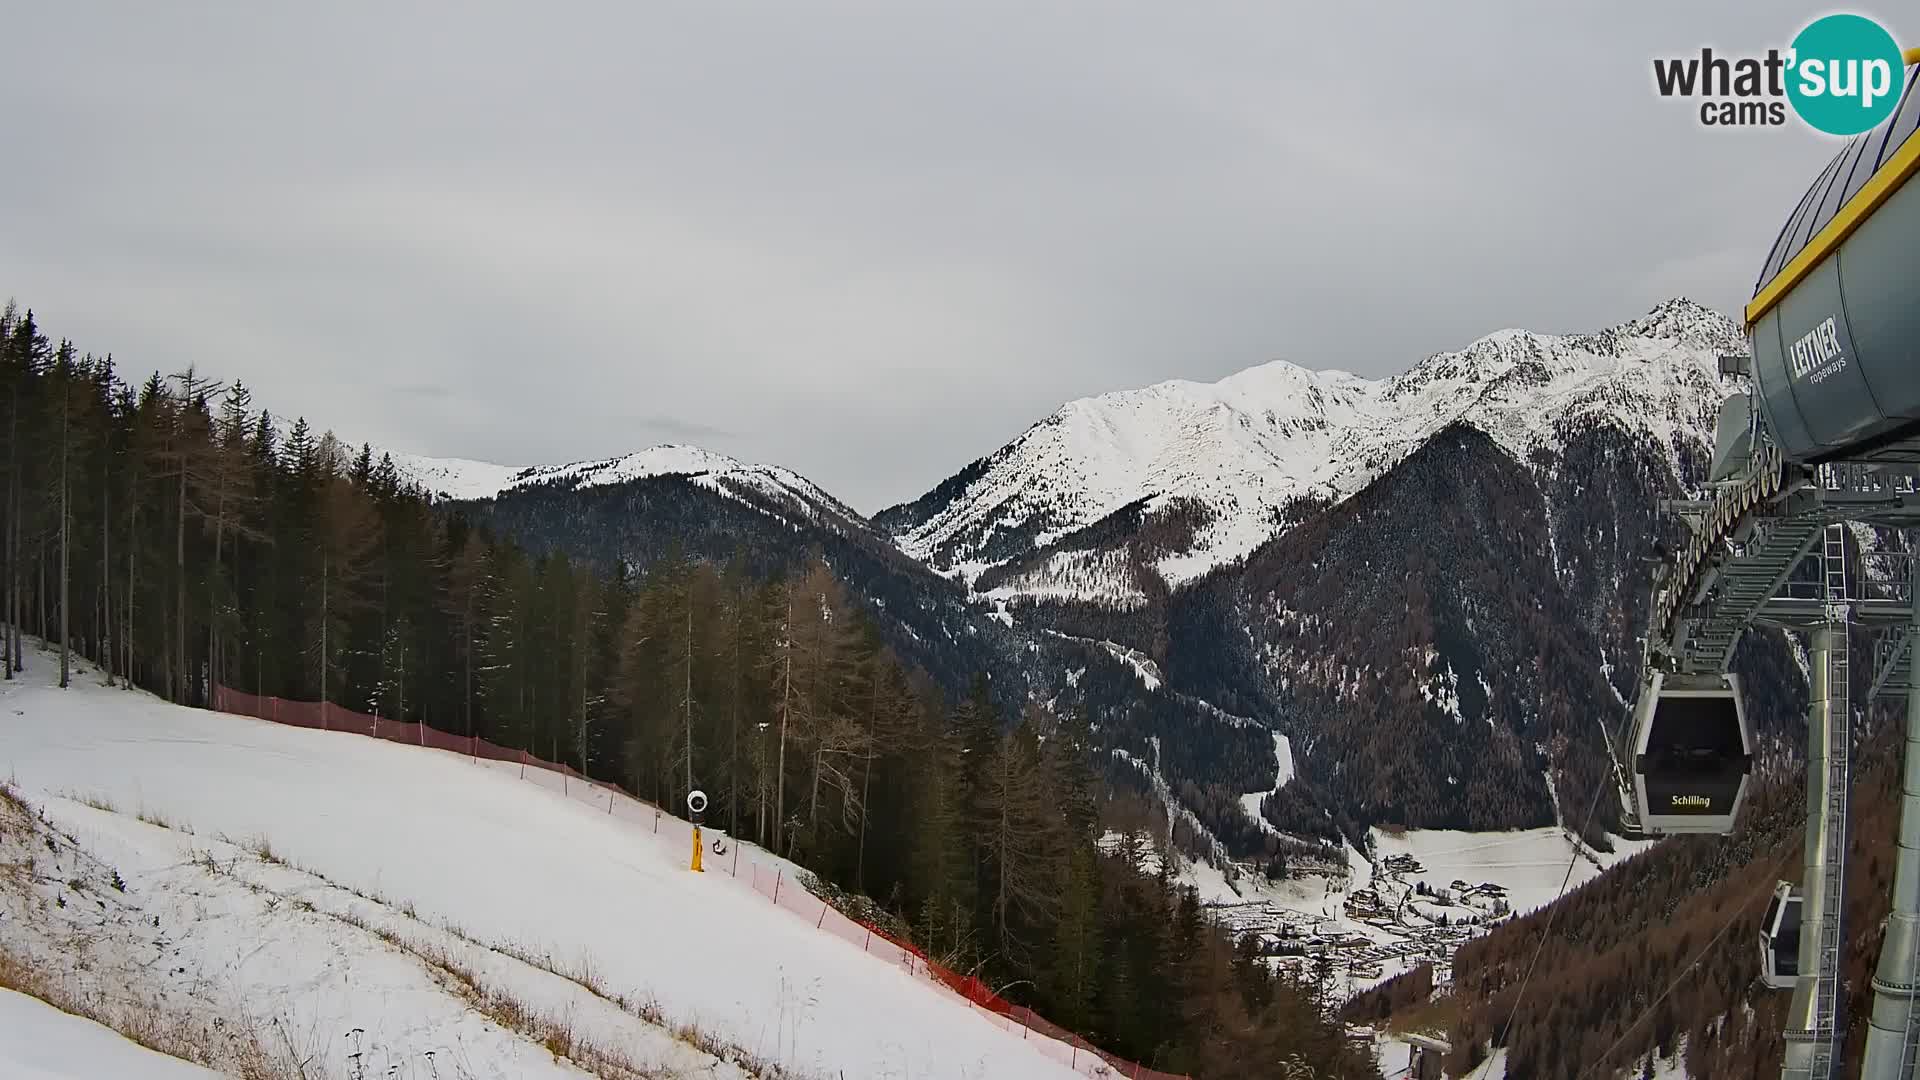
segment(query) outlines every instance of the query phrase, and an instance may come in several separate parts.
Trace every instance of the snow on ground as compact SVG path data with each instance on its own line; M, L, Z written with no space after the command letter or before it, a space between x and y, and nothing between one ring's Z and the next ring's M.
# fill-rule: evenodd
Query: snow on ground
M1276 782L1271 790L1246 794L1240 800L1244 811L1251 821L1273 835L1283 835L1263 817L1260 808L1261 801L1269 794L1275 794L1289 782L1296 773L1288 736L1273 731L1277 771Z
M110 1077L126 1080L216 1080L219 1074L150 1050L93 1021L65 1013L33 997L0 988L0 1074L12 1080L93 1080Z
M307 1063L311 1076L341 1076L444 1067L455 1077L581 1077L526 1032L504 1027L471 1006L486 994L503 995L569 1030L585 1060L589 1043L641 1068L738 1078L746 1075L564 978L425 922L401 907L362 896L240 844L196 834L145 802L137 812L45 794L30 800L45 818L48 859L30 843L5 861L32 858L39 889L0 897L8 925L7 948L40 972L65 970L63 989L110 1018L161 1017L161 1030L187 1030L186 1048L230 1073L250 1057L249 1048ZM585 956L558 961L565 970L592 972Z
M1315 952L1334 954L1332 993L1344 997L1364 990L1424 963L1434 964L1436 978L1445 982L1455 949L1497 919L1497 900L1504 892L1513 908L1523 912L1554 898L1572 860L1571 889L1649 844L1615 841L1621 850L1604 855L1580 844L1578 852L1559 830L1548 828L1524 832L1484 833L1417 831L1396 836L1375 830L1376 862L1370 862L1350 843L1344 845L1345 867L1296 865L1294 877L1274 882L1239 865L1226 868L1181 860L1178 879L1196 887L1217 918L1234 932L1266 935L1282 954L1270 962L1310 975ZM1422 882L1436 895L1422 896L1415 887ZM1501 890L1480 892L1481 883L1497 884ZM1470 888L1465 895L1453 885L1463 879Z
M1457 878L1473 886L1489 881L1503 886L1515 913L1523 914L1553 901L1561 891L1563 879L1568 893L1600 873L1602 869L1651 846L1655 841L1630 841L1614 838L1615 853L1600 853L1581 843L1576 847L1563 830L1551 826L1521 831L1479 833L1445 830L1411 830L1396 835L1375 828L1372 835L1380 861L1395 855L1410 855L1421 863L1425 870L1404 875L1405 882L1423 881L1435 890L1448 889Z
M1113 657L1131 666L1145 689L1149 691L1156 690L1163 684L1157 664L1145 654L1131 648L1108 641L1103 641L1099 644L1104 645Z
M1198 893L1199 901L1203 904L1238 903L1246 898L1229 883L1221 870L1205 862L1194 861L1186 865L1180 876L1183 883L1192 885ZM1242 888L1246 888L1252 883L1248 881Z
M1653 1080L1689 1080L1684 1057L1684 1039L1672 1059L1653 1058L1649 1063L1651 1068L1636 1075L1645 1075L1648 1070Z
M1404 1080L1407 1076L1413 1048L1410 1044L1389 1034L1376 1034L1375 1049L1376 1061L1385 1080Z
M161 920L142 948L179 948L191 984L204 994L229 993L259 1023L284 1022L298 1037L333 1046L357 1027L391 1059L417 1060L430 1048L474 1055L474 1076L538 1075L505 1035L487 1036L484 1020L441 991L416 957L374 952L336 925L348 913L405 938L447 928L566 970L586 965L607 995L658 1004L659 1014L809 1076L1065 1078L1076 1074L970 1009L956 996L770 905L742 876L688 873L683 832L651 830L599 807L452 754L167 705L145 694L108 689L90 672L65 693L48 685L50 660L35 657L26 678L0 691L0 763L26 797L127 875L129 903ZM550 1008L568 1009L585 1033L607 1040L632 1035L567 981L514 968L510 956L473 944L460 957ZM210 850L214 866L232 865L239 889L214 885L189 849ZM97 811L59 797L63 792L109 800L120 813ZM285 865L243 857L259 837ZM445 933L428 943L452 949L464 939ZM140 823L136 812L165 819L172 830Z
M524 467L510 466L459 458L434 458L400 452L389 451L396 470L402 477L413 480L435 496L455 500L490 498L511 485L528 470Z

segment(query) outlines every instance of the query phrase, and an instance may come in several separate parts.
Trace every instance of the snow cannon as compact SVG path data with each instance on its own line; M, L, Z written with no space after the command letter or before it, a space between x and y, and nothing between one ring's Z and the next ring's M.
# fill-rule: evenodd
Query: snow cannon
M703 872L701 825L704 813L708 806L708 798L702 789L694 789L687 795L687 804L692 824L692 841L690 869L694 872Z
M1749 784L1753 758L1753 737L1735 674L1686 675L1656 671L1642 690L1634 711L1634 797L1641 826L1648 834L1730 834Z
M1771 438L1789 461L1808 465L1834 460L1897 462L1920 461L1920 183L1909 182L1920 168L1920 66L1920 49L1907 53L1908 77L1902 103L1885 124L1851 139L1814 181L1776 237L1744 316L1752 343L1752 383Z

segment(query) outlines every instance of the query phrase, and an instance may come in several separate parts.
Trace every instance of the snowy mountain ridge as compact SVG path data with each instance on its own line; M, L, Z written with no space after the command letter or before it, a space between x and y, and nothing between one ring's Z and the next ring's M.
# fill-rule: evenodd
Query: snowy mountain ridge
M1125 609L1146 602L1146 586L1124 541L1160 520L1178 517L1186 532L1157 538L1145 561L1152 575L1174 587L1251 553L1308 509L1337 503L1366 487L1451 423L1475 426L1522 463L1597 425L1610 425L1648 440L1677 464L1684 443L1708 441L1717 405L1732 388L1719 378L1717 356L1747 348L1731 318L1678 297L1618 326L1582 335L1502 329L1380 380L1274 360L1207 383L1179 379L1070 401L1010 443L971 464L917 501L883 510L870 521L806 478L785 467L754 464L693 446L667 443L620 456L555 465L518 466L394 453L399 472L442 498L471 501L547 486L581 490L676 476L774 516L848 531L880 530L909 557L994 599L1088 600Z
M1718 377L1717 355L1747 349L1732 319L1680 297L1624 324L1594 333L1569 335L1507 329L1484 336L1460 350L1433 354L1403 373L1375 381L1276 360L1207 384L1178 380L1073 401L914 503L877 515L906 553L972 582L984 571L1039 552L1043 562L1002 578L992 594L1056 594L1050 562L1084 575L1086 551L1069 540L1052 553L1042 549L1125 508L1180 509L1199 521L1185 549L1159 552L1154 568L1168 584L1178 584L1249 553L1277 532L1290 501L1338 502L1367 486L1447 425L1460 421L1482 430L1521 462L1595 423L1609 423L1653 440L1675 459L1680 436L1703 438L1728 387ZM1088 595L1115 593L1111 583Z
M397 470L439 498L459 501L494 498L506 493L542 485L582 488L607 487L658 477L683 477L720 494L746 501L751 496L821 520L862 521L861 516L811 481L788 468L746 463L730 456L683 444L662 444L619 456L554 465L509 466L458 458L437 458L396 452L391 455Z

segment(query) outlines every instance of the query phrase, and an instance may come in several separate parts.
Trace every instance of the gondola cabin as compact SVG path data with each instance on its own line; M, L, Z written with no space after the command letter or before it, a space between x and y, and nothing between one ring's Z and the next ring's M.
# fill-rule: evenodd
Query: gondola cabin
M1781 882L1777 887L1763 919L1759 939L1761 954L1761 980L1767 986L1774 989L1794 989L1799 973L1799 952L1803 899L1788 882Z
M1724 834L1731 832L1751 775L1753 742L1736 675L1684 675L1655 671L1642 693L1635 712L1634 779L1636 807L1642 827L1649 834L1705 833Z

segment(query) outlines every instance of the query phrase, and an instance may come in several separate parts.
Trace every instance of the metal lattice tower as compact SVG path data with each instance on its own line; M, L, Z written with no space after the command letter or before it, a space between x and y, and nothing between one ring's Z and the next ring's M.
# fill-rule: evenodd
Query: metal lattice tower
M1808 715L1806 858L1802 881L1804 919L1799 958L1800 975L1788 1013L1782 1080L1834 1080L1843 1057L1844 1032L1842 963L1851 726L1849 637L1854 601L1847 575L1847 525L1833 522L1822 529L1816 624L1811 627L1811 692Z
M1832 638L1827 658L1828 710L1824 820L1825 869L1819 884L1825 901L1817 934L1818 959L1817 1028L1826 1038L1815 1049L1813 1077L1822 1080L1833 1076L1842 1040L1840 1020L1844 892L1848 822L1850 723L1849 609L1846 570L1846 524L1828 524L1823 539L1823 569L1829 629Z

